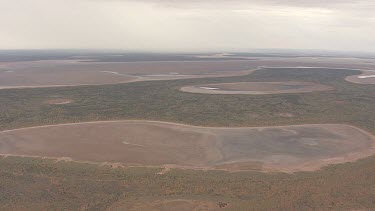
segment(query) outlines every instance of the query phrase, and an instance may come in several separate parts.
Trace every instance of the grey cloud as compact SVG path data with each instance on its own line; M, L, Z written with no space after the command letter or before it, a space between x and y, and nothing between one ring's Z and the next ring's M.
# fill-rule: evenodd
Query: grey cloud
M203 51L207 50L218 51L241 50L256 48L279 48L375 51L375 29L374 6L375 2L367 0L352 1L338 0L325 1L321 0L310 1L284 0L189 0L52 0L2 0L0 12L0 49L13 48L119 48L129 50L156 51Z
M361 5L370 5L375 6L374 1L370 0L359 0L355 1L351 0L136 0L139 1L153 3L161 5L201 5L203 4L208 5L212 5L214 8L216 4L237 5L245 5L243 4L251 5L264 4L276 6L282 6L305 7L313 7L326 8L346 6ZM114 1L122 1L124 2L129 1L133 1L131 0L111 0Z

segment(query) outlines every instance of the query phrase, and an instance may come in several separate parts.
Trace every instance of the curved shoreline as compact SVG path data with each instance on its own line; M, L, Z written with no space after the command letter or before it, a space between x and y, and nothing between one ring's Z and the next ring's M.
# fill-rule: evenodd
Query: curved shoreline
M150 81L155 81L176 80L190 79L209 78L214 78L218 77L223 78L227 77L242 76L248 75L254 72L259 69L249 69L251 70L247 70L235 71L237 72L232 74L202 75L183 75L183 77L177 77L180 75L169 75L172 77L167 78L163 78L163 76L154 75L157 77L151 78L154 76L152 75L137 76L127 75L122 75L124 76L135 77L135 79L131 79L119 82L109 83L86 84L68 85L58 84L60 85L47 85L25 86L0 86L0 90L19 89L23 89L44 88L64 88L86 86L98 86L109 85L124 84L137 82ZM158 77L162 77L160 78L156 78Z
M268 82L238 82L224 83L204 84L189 86L185 86L178 89L183 92L189 93L206 94L222 94L235 95L239 94L252 95L270 95L283 94L306 93L328 91L334 90L334 88L330 86L321 84L308 82L290 81ZM285 86L289 86L289 88L285 88Z
M102 121L84 122L72 123L58 124L29 127L20 128L1 131L0 130L0 134L8 133L12 132L28 130L39 128L43 128L64 126L81 125L90 124L122 122L135 123L150 123L168 125L181 126L199 129L217 129L224 130L247 129L267 129L271 128L292 127L314 126L331 125L346 125L361 131L373 138L374 136L370 133L359 128L351 125L343 124L309 124L287 125L273 126L251 127L208 127L196 126L178 123L167 122L159 121L137 120L113 120L111 121ZM361 158L366 157L374 153L372 152L369 154L364 155L350 154L346 155L342 157L330 158L325 160L326 164L323 165L354 161ZM320 168L316 163L312 162L312 163L304 165L298 168L304 169L307 168L316 170ZM116 84L131 83L129 82L119 82L121 83L98 84L76 85L68 85L71 86L88 86L103 85ZM218 75L204 75L203 78L216 77L231 77L227 75L222 76ZM274 67L264 67L253 70L246 70L251 72L268 68L276 68ZM269 167L268 169L264 169L264 171L272 171L278 168L276 167ZM326 68L329 69L340 69L351 70L353 69L341 68ZM157 80L180 80L178 79L154 79ZM212 168L204 167L204 169L214 170L218 168ZM53 87L66 87L68 86L62 85L61 84ZM19 87L22 88L44 88L42 87ZM180 166L178 168L190 168L192 167ZM22 155L15 155L7 154L10 156L24 156ZM292 67L278 67L283 69ZM294 67L296 69L302 68L302 67ZM288 169L282 171L288 172ZM62 159L60 158L52 158L55 159ZM316 68L315 66L310 68ZM39 156L43 158L45 156ZM201 168L200 166L195 168ZM220 170L226 170L225 168ZM51 87L49 86L43 86L46 87ZM310 67L303 67L306 68Z
M346 81L357 84L370 85L371 85L375 84L375 71L367 70L360 70L362 74L356 75L347 76L345 79Z
M290 126L296 127L301 126L309 126L332 125L342 125L349 126L353 128L359 129L363 132L375 137L375 133L374 136L373 134L353 125L348 124L336 123L309 124L308 123L304 124L296 124L286 125L264 126L255 126L223 127L217 126L219 127L202 126L196 125L192 125L181 123L170 122L164 121L151 120L133 119L125 120L127 119L123 120L111 120L95 121L81 122L77 122L57 124L43 125L37 126L25 127L13 129L4 130L0 131L0 134L3 133L21 130L31 129L38 128L45 128L59 126L82 125L86 124L109 123L119 123L123 122L136 123L156 123L168 125L181 126L185 126L194 128L217 129L237 129L252 128L257 129L278 128Z
M272 69L270 68L279 69L283 69L287 68L296 69L323 69L346 70L351 70L364 72L369 71L375 71L375 70L369 70L353 68L344 68L322 67L317 66L312 67L306 66L258 66L257 68L241 70L233 71L235 73L227 74L219 74L193 75L195 74L188 75L184 75L184 77L176 77L177 75L170 75L177 78L152 78L146 75L142 76L137 76L122 74L124 76L134 77L136 79L131 79L123 81L111 83L105 83L87 84L87 83L68 85L61 84L53 85L37 85L33 86L33 85L27 86L29 85L23 86L0 86L0 90L19 89L47 88L58 88L88 86L98 86L109 85L124 84L137 82L148 81L152 81L175 80L191 79L208 78L216 78L216 77L220 78L240 76L243 76L251 74L256 71L264 69ZM233 61L238 61L236 60L230 60Z
M0 155L5 156L28 157L43 158L79 162L129 167L134 166L157 167L180 168L184 169L211 170L240 171L253 171L253 170L265 172L285 172L290 173L298 171L313 171L318 170L325 166L332 164L337 164L347 162L351 162L373 155L375 152L375 137L370 133L355 126L344 124L314 124L292 125L257 127L203 127L177 123L159 121L137 120L118 120L114 121L99 121L89 122L71 123L52 125L48 125L22 128L0 131L0 135L11 134L15 131L14 136L18 132L27 132L27 130L52 128L60 130L59 127L64 126L73 126L80 125L84 127L91 125L93 126L102 124L102 128L106 123L133 124L135 127L145 125L153 126L158 125L163 128L171 128L178 131L182 130L187 132L194 131L207 134L212 133L213 135L218 134L241 134L245 130L254 131L248 134L251 135L255 130L260 132L260 134L269 132L263 130L275 129L291 135L289 129L298 131L305 130L310 127L313 128L334 128L338 127L339 131L346 127L350 128L363 134L371 140L371 147L363 149L359 151L355 151L343 154L337 157L328 157L325 159L320 158L316 160L288 165L282 164L281 166L268 163L261 164L254 160L235 160L230 162L226 162L223 160L214 165L191 165L180 165L183 163L170 164L166 163L161 165L137 164L136 165L129 163L102 161L104 162L91 161L79 159L73 159L68 156L54 156L34 155L7 153L1 153ZM223 139L224 143L231 140ZM275 137L281 138L281 134ZM342 139L344 144L346 139ZM244 165L246 169L242 169ZM249 165L251 169L247 169Z

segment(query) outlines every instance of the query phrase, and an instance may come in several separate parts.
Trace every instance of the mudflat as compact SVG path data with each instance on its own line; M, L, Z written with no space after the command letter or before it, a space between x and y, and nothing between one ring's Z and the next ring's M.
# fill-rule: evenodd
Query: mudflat
M360 75L355 75L346 77L346 80L353 83L364 84L375 84L375 71L362 71L362 74Z
M139 81L162 80L211 77L215 76L220 77L242 75L250 74L257 64L249 64L248 62L234 61L196 62L126 62L122 63L104 62L84 62L72 60L59 60L57 61L42 61L24 62L0 63L0 89L19 88L26 88L64 86L92 85L111 84Z
M102 163L118 163L125 166L167 166L197 169L220 169L232 171L243 170L276 171L292 172L302 170L315 170L329 164L353 161L370 155L375 152L374 146L375 140L371 135L357 128L347 125L308 125L253 128L249 127L239 128L226 128L200 127L164 122L142 121L130 121L123 121L79 123L36 127L11 130L0 132L0 154L7 155L72 159L79 161Z
M320 84L304 82L288 81L281 82L249 82L227 83L209 84L190 86L182 87L180 90L184 92L198 93L205 94L251 94L255 95L266 94L272 94L295 93L300 93L320 91L326 91L331 90L334 88L329 86Z
M9 62L0 62L0 89L66 86L93 85L124 83L138 81L163 80L194 78L238 76L246 75L257 69L264 67L322 67L333 68L356 69L370 69L375 70L375 62L370 59L348 58L300 57L302 58L291 58L275 57L271 58L263 57L249 57L248 60L235 60L240 58L233 57L232 60L200 61L151 61L147 62L143 61L139 62L103 62L72 60L52 60Z

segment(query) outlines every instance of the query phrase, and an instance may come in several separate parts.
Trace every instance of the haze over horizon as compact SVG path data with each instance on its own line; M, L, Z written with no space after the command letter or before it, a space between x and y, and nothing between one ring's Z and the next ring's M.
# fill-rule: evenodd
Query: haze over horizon
M253 0L249 1L243 0L226 1L222 0L189 1L163 0L112 0L108 1L102 0L0 0L1 4L0 11L0 49L57 49L61 48L106 49L122 49L132 51L243 51L251 49L320 49L338 51L362 51L375 52L375 2L370 0L349 1L345 0L321 1Z

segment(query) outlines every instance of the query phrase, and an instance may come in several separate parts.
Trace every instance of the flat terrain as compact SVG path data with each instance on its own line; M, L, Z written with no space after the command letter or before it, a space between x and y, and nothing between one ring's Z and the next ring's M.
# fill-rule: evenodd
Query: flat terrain
M355 126L375 134L375 114L372 109L375 102L375 86L370 84L366 85L352 83L345 81L346 76L359 75L360 71L314 68L270 68L257 71L249 75L221 78L210 78L158 81L148 81L133 83L97 86L17 90L19 89L0 90L0 129L3 130L34 126L78 122L86 122L104 120L142 119L182 123L193 125L208 126L239 127L288 125L303 124L347 124ZM280 95L204 95L182 92L178 89L187 86L195 86L202 84L249 82L278 82L281 81L297 81L311 83L318 83L334 88L330 91L303 93L292 93ZM64 99L72 101L68 104L57 105L45 103L55 99Z
M328 86L314 83L301 82L289 81L283 82L246 82L230 83L208 84L199 85L183 87L180 90L184 92L198 93L205 94L251 94L255 95L270 94L299 93L302 93L320 91L326 91L334 89Z
M36 87L66 86L99 84L116 83L133 80L137 78L126 75L117 75L99 71L89 71L84 65L80 65L78 61L67 61L63 60L61 61L40 61L26 62L0 63L0 88L5 89L11 88Z
M349 58L301 57L286 58L284 57L250 57L246 58L238 57L227 57L232 60L196 61L155 61L125 62L101 62L101 60L52 60L28 61L0 62L0 89L19 88L51 87L87 85L97 85L123 83L139 81L166 80L194 78L219 77L239 76L248 74L260 67L318 67L337 68L375 70L375 62L371 59ZM118 61L109 58L103 61Z
M193 166L206 164L211 161L220 159L220 154L214 146L215 144L213 136L187 127L163 123L131 122L125 122L89 123L22 129L8 132L2 132L0 136L1 148L1 154L27 155L31 156L52 157L68 157L77 160L99 162L117 162L130 165L156 165L169 164L188 165Z
M375 189L374 185L375 177L375 156L355 162L330 166L316 172L300 172L292 174L277 173L241 172L206 171L173 169L164 174L158 174L161 168L115 168L108 165L103 166L73 162L58 162L54 160L13 157L0 158L0 204L2 210L152 210L190 210L197 207L210 210L277 210L372 210L375 206ZM224 208L220 208L220 204L228 203Z
M203 145L176 143L169 145L158 145L158 149L168 149L177 160L194 166L203 165L202 159L217 169L230 169L234 171L243 169L272 170L272 163L279 167L286 163L290 171L293 164L302 164L303 168L299 165L294 165L294 169L314 169L329 163L342 163L326 166L316 171L285 173L265 173L257 171L238 172L197 170L189 168L173 168L177 164L158 167L122 167L113 160L120 158L120 153L114 153L115 159L103 153L89 154L85 148L79 147L72 152L79 153L72 159L87 158L97 158L101 165L79 162L71 162L52 145L41 149L48 151L50 156L58 155L66 158L55 159L8 156L0 159L0 210L142 210L146 209L167 210L203 208L214 210L275 210L370 210L375 209L375 157L362 149L372 150L366 139L368 133L375 134L375 86L371 84L357 84L346 81L345 77L362 74L357 70L320 68L264 68L249 75L225 77L156 81L142 81L133 83L92 86L0 90L0 131L26 127L67 123L95 121L142 119L180 123L192 125L183 127L192 136L201 137L203 132L208 139ZM249 82L275 82L294 81L323 84L334 88L330 91L273 95L204 95L178 91L181 87L207 84ZM64 136L80 138L62 131L60 126L52 129L59 137L45 130L40 137L42 141L36 140L37 134L26 134L10 131L44 147L52 139L60 149L69 149L70 145L55 142ZM183 159L173 154L173 150L187 152L192 147L198 147L205 156L207 143L218 144L212 149L223 149L215 156ZM17 141L18 146L13 145L14 136L5 143L11 150L26 149L21 154L37 155L39 147L34 148L25 141ZM181 128L159 127L146 127L147 131L170 131L162 134L170 134L168 140L179 136ZM119 147L141 147L131 141L117 140L108 133L102 140L108 139ZM83 146L96 152L95 144L112 151L101 140L92 145L88 139L79 143L67 142L74 146ZM297 129L289 125L323 124L328 127ZM362 60L354 65L359 69L372 65L369 60ZM134 127L119 128L137 138ZM81 138L95 136L97 129L86 132ZM271 137L265 138L265 134L254 126L267 127L266 131ZM227 156L222 160L211 162L218 154ZM196 130L206 125L212 128L209 132ZM250 142L245 138L251 135L258 136ZM216 127L242 127L236 128L215 130ZM161 154L165 161L172 158ZM297 131L299 135L293 135L290 129ZM317 163L306 163L306 158ZM267 162L270 169L263 168ZM112 129L113 134L122 135ZM343 68L350 66L343 62ZM66 99L71 103L62 104ZM259 151L251 151L256 146ZM289 132L275 126L281 126ZM112 161L100 162L107 159Z
M220 128L198 127L161 122L133 121L119 121L117 122L98 122L74 124L29 128L0 132L0 154L9 155L67 158L80 161L121 163L127 166L131 165L150 166L171 165L189 168L203 168L208 169L282 171L315 170L327 164L346 162L370 155L375 152L375 139L371 136L356 128L344 125L313 125L255 128Z
M72 103L72 101L68 99L62 99L56 98L58 99L51 99L46 101L46 104L53 105L63 105L67 104Z
M118 63L96 62L82 62L75 60L63 60L53 61L47 61L12 62L4 63L0 63L0 89L35 87L71 86L84 85L93 85L123 83L138 81L161 80L165 80L191 78L197 78L217 76L219 77L249 74L256 66L240 61L190 62L130 62Z
M219 204L211 201L197 200L179 199L155 200L151 200L147 201L124 201L114 205L109 210L116 210L143 211L149 210L154 211L168 211L172 210L187 211L194 211L213 210L220 209Z
M360 75L348 76L346 79L347 81L360 84L375 84L375 71L361 71L364 72Z

